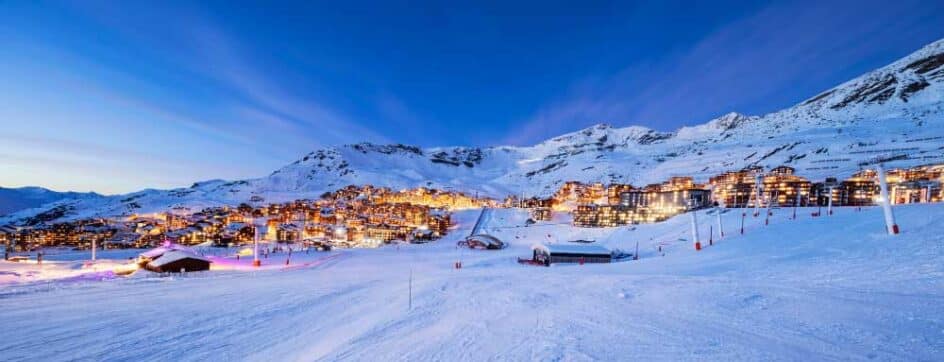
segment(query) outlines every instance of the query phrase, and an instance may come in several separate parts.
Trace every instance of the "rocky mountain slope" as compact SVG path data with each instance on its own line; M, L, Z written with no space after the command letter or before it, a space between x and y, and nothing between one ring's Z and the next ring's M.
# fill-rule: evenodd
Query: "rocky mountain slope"
M17 222L53 210L45 219L64 219L95 216L112 216L177 209L183 211L255 200L266 202L311 198L349 184L370 184L395 188L424 186L465 191L501 197L511 194L528 196L549 195L568 180L630 183L636 185L659 182L671 176L692 175L700 182L717 173L757 165L769 168L785 164L796 168L798 173L817 181L828 176L846 177L859 169L859 163L877 155L903 155L893 166L907 166L944 162L944 40L939 40L891 64L851 80L782 111L758 117L730 113L700 125L664 132L637 126L616 128L603 124L560 136L529 147L453 147L424 149L406 145L355 144L316 150L267 176L251 180L233 181L216 180L198 183L189 188L170 190L147 190L119 196L57 202L2 218L0 222Z

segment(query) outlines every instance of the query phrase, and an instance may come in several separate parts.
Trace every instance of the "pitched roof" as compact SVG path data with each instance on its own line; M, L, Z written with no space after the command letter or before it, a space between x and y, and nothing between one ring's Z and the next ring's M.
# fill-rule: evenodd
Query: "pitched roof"
M152 267L159 268L167 264L177 261L185 259L195 259L208 262L212 262L210 260L197 254L179 250L173 250L165 253L158 258L149 262L148 265Z

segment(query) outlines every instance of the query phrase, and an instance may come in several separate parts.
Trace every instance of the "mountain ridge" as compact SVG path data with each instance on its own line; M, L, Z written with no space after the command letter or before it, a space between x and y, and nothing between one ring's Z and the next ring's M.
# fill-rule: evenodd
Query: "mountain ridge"
M830 176L845 177L858 170L860 162L879 153L907 152L909 156L895 167L944 162L944 54L944 38L930 44L890 64L854 78L785 109L755 117L731 111L704 123L664 132L641 126L615 127L601 123L528 146L456 147L420 148L412 145L359 143L329 147L313 151L263 177L238 181L212 180L199 182L188 188L168 190L148 190L90 200L63 200L42 207L66 209L63 218L117 216L166 210L194 211L209 206L233 205L253 199L276 202L319 197L322 193L353 184L370 184L398 189L422 186L478 193L495 197L511 195L548 196L566 181L643 184L659 182L669 177L687 175L702 181L715 174L751 166L770 168L785 164L797 168L797 173L815 180ZM0 218L0 223L20 221L38 214L36 209Z
M4 215L26 209L36 208L49 203L69 199L95 198L103 196L93 192L78 192L68 191L62 192L34 186L26 186L12 188L4 187L0 187L0 218Z

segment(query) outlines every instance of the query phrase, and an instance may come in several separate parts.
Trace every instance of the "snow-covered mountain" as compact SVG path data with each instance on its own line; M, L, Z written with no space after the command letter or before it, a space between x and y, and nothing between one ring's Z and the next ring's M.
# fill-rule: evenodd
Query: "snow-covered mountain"
M268 202L318 197L324 192L352 184L371 184L399 189L420 186L459 190L501 197L511 194L528 196L549 195L566 181L644 184L660 182L670 176L691 175L701 182L718 173L757 165L769 168L785 164L796 168L798 173L817 181L828 176L845 177L859 169L859 163L877 155L907 155L893 166L907 166L944 162L944 40L939 40L889 65L863 75L784 110L757 117L730 113L703 124L667 132L636 126L617 128L602 124L547 140L531 147L469 147L421 148L405 145L354 144L316 150L262 178L238 181L216 180L196 183L192 187L172 190L146 190L125 195L57 202L0 219L0 223L19 220L47 209L64 219L94 216L111 216L175 209L196 210L209 206L238 204L257 196Z
M27 209L39 207L46 204L67 199L89 199L103 197L95 193L59 192L39 187L4 188L0 186L0 216Z

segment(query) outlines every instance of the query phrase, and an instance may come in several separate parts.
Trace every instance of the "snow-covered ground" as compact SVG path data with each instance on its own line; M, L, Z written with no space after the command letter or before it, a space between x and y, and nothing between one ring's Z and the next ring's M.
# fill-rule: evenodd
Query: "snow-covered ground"
M460 225L449 237L431 244L300 255L297 268L274 267L283 259L269 257L267 271L225 270L170 277L66 278L0 286L0 350L5 361L34 360L473 360L667 360L690 359L731 360L940 360L944 347L944 204L899 206L895 208L903 233L897 236L885 235L880 208L839 208L833 216L812 218L809 209L800 209L798 220L789 220L792 209L777 209L768 227L762 218L747 217L746 234L739 235L740 210L722 214L727 237L719 241L715 225L714 244L694 252L690 238L690 215L682 215L663 223L624 228L575 229L562 219L524 227L525 213L515 210L492 210L483 230L512 244L501 251L458 250L454 242L468 233L478 214L474 210L457 215ZM573 239L594 239L607 246L632 251L638 241L641 259L610 264L556 265L549 268L519 265L514 259L530 256L530 245L539 241L562 242ZM703 211L698 214L704 239L717 218ZM0 268L5 274L16 263L2 263ZM457 258L464 262L461 270L452 268Z

